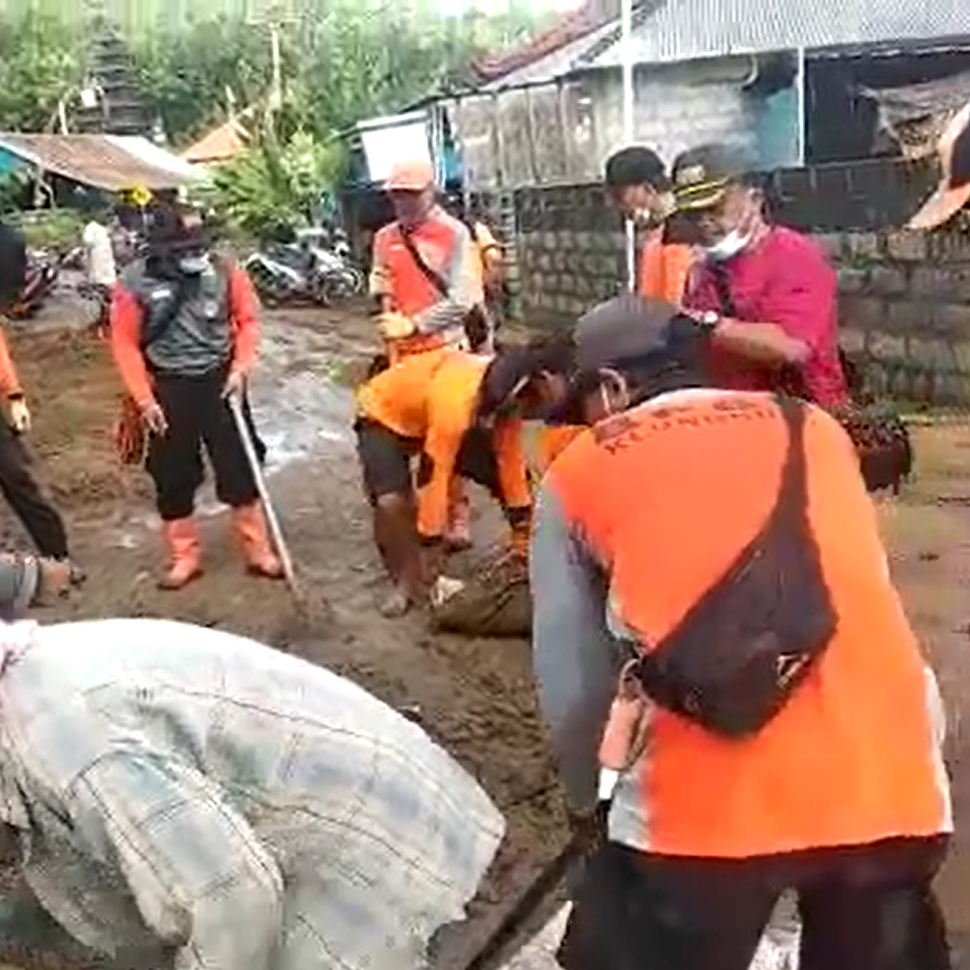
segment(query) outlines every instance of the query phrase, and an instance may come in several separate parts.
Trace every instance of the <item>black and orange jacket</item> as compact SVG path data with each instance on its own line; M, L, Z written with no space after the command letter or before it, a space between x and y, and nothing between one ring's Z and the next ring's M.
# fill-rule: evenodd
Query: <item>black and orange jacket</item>
M114 358L127 391L141 408L153 400L152 381L148 364L145 357L143 336L144 312L137 295L120 280L112 290L111 319L111 343ZM259 338L259 323L256 300L248 277L244 271L235 265L222 263L228 278L228 300L232 341L232 368L248 372L255 361Z
M13 361L5 335L0 329L0 394L9 399L23 396L23 390L16 367Z
M448 520L449 490L465 434L474 424L481 385L489 363L488 358L447 348L410 356L368 381L357 391L357 409L359 416L384 426L399 437L420 443L421 452L431 463L431 475L417 484L417 523L419 533L424 540L436 540L444 534ZM507 510L528 509L532 503L522 436L522 424L517 418L499 421L492 433L503 504Z

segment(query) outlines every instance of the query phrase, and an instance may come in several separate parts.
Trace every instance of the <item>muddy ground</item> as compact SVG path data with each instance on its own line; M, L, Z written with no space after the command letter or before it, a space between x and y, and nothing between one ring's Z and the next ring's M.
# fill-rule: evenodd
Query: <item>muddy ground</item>
M509 821L508 838L486 888L474 907L472 924L446 962L456 967L488 932L509 902L564 842L564 820L532 692L527 644L516 641L477 641L430 634L419 616L386 622L372 608L381 580L370 542L368 512L360 494L350 426L348 379L372 349L366 319L349 311L293 311L266 315L263 355L253 394L257 417L270 449L270 484L297 562L301 564L313 595L326 595L334 607L336 624L307 633L294 626L292 604L284 587L245 577L215 504L204 499L207 576L181 593L160 593L153 582L162 557L146 475L118 467L111 448L110 431L120 391L105 345L80 333L26 326L13 335L13 348L33 409L35 425L31 440L43 475L67 519L76 555L91 577L81 593L49 614L61 618L122 615L167 616L226 628L274 643L348 674L395 706L417 705L430 729L481 780ZM955 727L951 753L955 772L958 820L970 817L970 756L961 756L970 736L959 724L970 711L970 501L970 425L931 424L918 430L919 477L899 500L883 503L887 538L906 603L940 675ZM960 839L941 884L955 931L970 936L970 835ZM482 496L477 496L476 537L482 544L494 538L498 520Z

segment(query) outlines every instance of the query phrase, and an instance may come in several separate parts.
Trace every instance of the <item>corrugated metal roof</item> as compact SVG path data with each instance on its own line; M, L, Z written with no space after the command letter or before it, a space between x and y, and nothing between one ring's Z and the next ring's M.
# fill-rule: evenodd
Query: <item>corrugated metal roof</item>
M970 2L966 0L815 0L806 4L803 0L667 0L633 32L633 54L635 63L665 63L736 54L761 53L799 48L810 49L881 44L896 40L924 41L928 38L970 36ZM601 53L582 59L585 68L618 67L622 56L618 29L615 24L613 43Z
M143 137L122 135L107 135L107 139L141 160L162 170L169 172L182 181L189 181L199 178L199 172L186 160L162 148Z
M144 156L160 151L142 138L148 148L136 155L117 140L101 135L60 135L9 133L2 132L0 136L0 146L42 170L54 173L86 185L110 191L120 191L140 186L153 190L176 188L190 180L174 170L178 159L170 166L163 166Z

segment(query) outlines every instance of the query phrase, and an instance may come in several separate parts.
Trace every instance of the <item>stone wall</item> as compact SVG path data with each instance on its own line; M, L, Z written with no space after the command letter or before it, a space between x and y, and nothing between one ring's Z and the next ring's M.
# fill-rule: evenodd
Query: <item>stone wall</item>
M959 229L927 235L883 228L903 222L930 188L926 173L885 162L829 171L807 170L774 173L770 186L779 221L810 231L825 245L839 271L843 346L859 360L874 387L898 398L934 404L970 404L970 233ZM537 327L570 325L582 311L620 291L625 274L623 225L596 184L525 189L514 192L515 232L507 254L515 274L519 316Z
M633 141L650 145L664 158L671 159L684 150L706 142L727 140L757 150L759 99L748 95L741 86L751 72L751 58L743 56L639 68L634 74L634 96ZM598 155L595 171L600 170L607 156L625 143L623 119L623 86L620 69L594 72L582 79L592 103L594 139Z
M523 190L516 193L517 230L515 244L519 278L520 311L523 318L539 326L555 326L574 319L588 307L619 292L625 278L624 229L622 221L608 203L601 188L592 185L550 188L539 191Z
M839 270L842 343L845 349L867 365L868 375L878 391L903 399L934 404L970 404L970 236L962 233L850 232L821 236Z

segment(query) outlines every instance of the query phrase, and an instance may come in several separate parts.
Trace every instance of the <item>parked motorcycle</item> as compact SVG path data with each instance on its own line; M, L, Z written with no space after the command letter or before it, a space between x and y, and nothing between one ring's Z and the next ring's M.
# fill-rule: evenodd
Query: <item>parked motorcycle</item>
M268 306L302 303L329 307L335 301L351 297L363 291L365 280L362 272L350 263L347 241L336 240L332 249L328 231L319 229L305 229L297 232L295 243L269 244L246 260L244 266L261 300Z
M59 258L44 250L30 250L28 254L28 264L25 284L19 299L7 312L12 319L31 319L40 311L52 294L58 282L61 265Z

